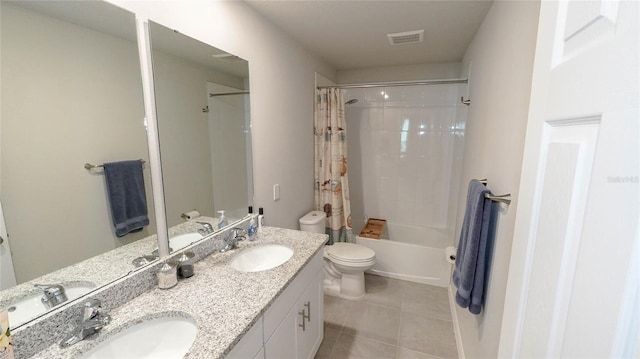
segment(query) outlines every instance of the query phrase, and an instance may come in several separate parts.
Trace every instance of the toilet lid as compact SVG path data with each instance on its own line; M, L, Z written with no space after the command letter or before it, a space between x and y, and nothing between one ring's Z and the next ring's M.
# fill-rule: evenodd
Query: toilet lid
M327 255L338 260L348 262L362 262L369 261L375 258L375 252L371 249L361 245L350 243L337 242L328 247Z

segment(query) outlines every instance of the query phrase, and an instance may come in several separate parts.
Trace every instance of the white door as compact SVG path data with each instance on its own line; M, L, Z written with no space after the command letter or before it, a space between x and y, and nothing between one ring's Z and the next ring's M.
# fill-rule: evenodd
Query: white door
M9 242L3 214L2 206L0 203L0 290L8 289L16 285L16 280Z
M500 357L527 358L585 358L638 357L640 316L639 251L639 109L639 7L637 1L542 1L522 175L500 344Z

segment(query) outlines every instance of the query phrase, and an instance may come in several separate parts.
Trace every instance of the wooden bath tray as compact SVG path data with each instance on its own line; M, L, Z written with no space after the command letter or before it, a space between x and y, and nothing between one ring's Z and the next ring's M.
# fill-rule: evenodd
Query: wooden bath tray
M361 232L359 236L372 239L380 239L385 227L386 223L386 219L369 218L365 226Z

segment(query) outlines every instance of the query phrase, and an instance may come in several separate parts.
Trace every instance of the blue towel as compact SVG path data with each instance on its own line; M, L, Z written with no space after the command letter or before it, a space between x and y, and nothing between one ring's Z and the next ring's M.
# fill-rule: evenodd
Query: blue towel
M486 199L483 195L491 193L483 184L476 180L472 180L469 185L464 219L456 256L455 267L453 273L453 283L457 287L456 298L456 303L464 308L468 307L470 312L474 314L479 314L483 305L484 283L487 263L486 256L487 242L491 216L491 210L492 204L490 199Z
M104 163L104 171L108 197L111 209L113 222L116 236L121 237L131 232L139 231L149 224L142 164L143 163L139 160Z

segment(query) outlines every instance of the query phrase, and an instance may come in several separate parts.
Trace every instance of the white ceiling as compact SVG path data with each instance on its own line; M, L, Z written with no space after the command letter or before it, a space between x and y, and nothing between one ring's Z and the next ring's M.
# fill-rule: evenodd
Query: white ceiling
M252 7L270 21L294 38L308 50L322 58L338 70L358 69L370 67L461 61L465 51L492 4L491 0L472 0L468 1L448 0L435 1L427 0L410 1L392 0L367 1L363 0L336 1L326 0L291 0L287 1L265 0L244 0ZM386 34L424 29L424 42L418 44L390 45Z

